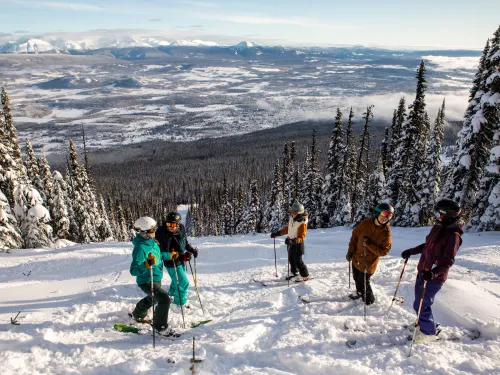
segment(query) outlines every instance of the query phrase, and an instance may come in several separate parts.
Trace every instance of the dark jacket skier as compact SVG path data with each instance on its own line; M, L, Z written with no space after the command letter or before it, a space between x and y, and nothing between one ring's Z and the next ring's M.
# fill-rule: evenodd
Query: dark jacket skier
M186 305L187 299L187 295L189 288L189 282L185 270L184 263L189 261L192 256L198 257L198 250L190 245L187 240L186 232L184 226L181 222L181 215L176 212L172 212L167 215L165 223L156 230L156 238L159 244L162 253L174 251L180 255L175 261L171 260L165 260L164 264L169 274L172 281L168 292L174 299L174 304L179 305ZM184 306L188 308L191 306Z
M353 279L355 281L357 294L349 296L353 299L364 298L365 286L365 245L366 247L366 305L374 303L375 299L370 282L371 277L376 271L380 257L385 256L389 253L392 243L392 236L389 222L394 213L393 207L386 203L380 203L374 210L375 214L374 218L363 220L353 229L346 258L348 262L352 262Z
M415 293L414 310L418 312L424 281L427 281L425 293L423 301L418 325L420 329L420 334L415 338L416 342L422 342L431 341L436 339L436 330L431 307L437 294L447 279L448 273L455 261L455 257L462 242L462 228L461 209L458 203L449 199L442 199L436 203L434 208L435 212L436 222L427 236L425 242L416 247L403 251L401 255L405 260L412 255L421 254L417 269L418 275L415 285Z

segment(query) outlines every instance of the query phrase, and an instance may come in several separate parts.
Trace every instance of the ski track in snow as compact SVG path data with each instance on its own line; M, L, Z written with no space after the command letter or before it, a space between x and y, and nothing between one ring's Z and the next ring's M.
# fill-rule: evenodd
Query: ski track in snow
M206 315L202 314L188 266L187 272L192 285L188 297L193 309L185 311L186 324L212 318L212 323L183 331L180 310L170 311L169 324L185 335L175 341L159 338L153 351L151 336L120 333L113 330L114 322L130 323L127 313L144 296L129 273L132 245L128 243L104 243L74 246L56 250L15 250L10 254L0 253L0 359L3 374L137 374L145 372L152 374L191 374L192 336L196 337L196 354L204 361L196 366L198 374L351 374L500 374L500 233L466 234L447 282L438 295L434 308L436 320L442 324L444 338L460 337L470 329L478 329L482 336L475 341L463 336L461 340L414 346L412 357L407 357L409 346L402 341L410 332L401 326L414 320L413 303L413 285L418 257L412 257L407 265L398 294L407 300L402 304L395 303L387 314L402 266L401 251L422 243L430 228L393 228L393 247L389 256L382 259L371 283L378 301L367 309L367 322L363 320L363 302L347 300L346 296L354 290L354 282L348 289L348 266L345 256L351 228L308 230L305 260L313 279L305 283L273 283L266 287L251 280L275 280L273 241L266 235L194 238L191 242L201 250L197 265L199 288ZM282 238L276 240L279 277L286 276L286 248ZM297 298L302 295L319 301L305 305ZM345 344L346 340L358 340L362 345L350 349ZM8 323L20 311L18 327ZM163 285L168 287L169 279L165 271Z

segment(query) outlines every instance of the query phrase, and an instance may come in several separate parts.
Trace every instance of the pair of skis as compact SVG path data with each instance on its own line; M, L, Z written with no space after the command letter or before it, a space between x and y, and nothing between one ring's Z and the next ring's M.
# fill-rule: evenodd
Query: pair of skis
M274 279L264 280L252 279L253 281L254 282L262 284L264 286L271 286L275 285L277 286L283 284L287 284L291 281L294 284L298 284L306 282L315 278L311 277L310 277L306 280L298 280Z

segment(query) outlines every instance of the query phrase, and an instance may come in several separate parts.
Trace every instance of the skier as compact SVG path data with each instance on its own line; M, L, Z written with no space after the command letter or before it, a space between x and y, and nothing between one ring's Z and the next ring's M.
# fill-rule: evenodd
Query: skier
M436 329L431 308L435 297L447 279L448 271L454 263L457 252L462 243L461 237L463 233L461 227L463 223L461 216L461 209L458 203L450 199L442 199L436 203L434 209L435 211L436 223L428 234L424 243L416 247L403 251L401 255L403 259L407 259L412 255L421 254L417 269L418 275L414 288L415 294L414 309L418 313L424 281L427 281L425 293L423 298L422 307L418 322L420 330L415 338L415 342L424 342L436 340ZM415 325L413 321L410 326L414 329Z
M353 230L349 244L346 258L348 262L352 262L353 277L356 287L356 294L351 294L349 297L354 300L362 298L366 305L374 304L375 298L370 283L370 279L377 269L379 258L388 254L391 248L392 240L392 236L389 222L394 214L394 209L389 203L381 203L374 208L374 217L370 219L366 219L359 222ZM366 247L366 282L365 279L365 245ZM365 281L366 283L366 302L365 299Z
M167 216L165 223L156 230L156 237L160 245L161 252L165 253L174 251L180 255L175 261L165 259L164 263L172 281L169 289L168 294L174 298L174 304L178 306L182 305L186 308L192 308L187 302L187 295L189 287L189 282L185 270L184 263L189 261L192 256L198 257L198 250L190 245L187 240L186 231L184 226L181 222L181 215L177 212L170 212Z
M136 276L136 281L139 287L147 296L138 302L132 314L136 321L142 323L152 323L147 317L148 310L152 307L151 275L150 270L153 269L154 299L158 304L154 312L153 322L154 328L163 335L170 335L172 331L168 325L168 316L170 304L170 300L169 296L161 286L161 282L163 275L163 267L162 260L176 259L179 253L173 252L169 252L161 253L158 245L154 238L157 224L155 220L146 216L136 220L134 224L134 228L137 232L136 237L132 240L134 246L130 271L131 275Z
M288 261L290 265L290 270L292 274L285 279L289 280L295 277L295 282L307 281L309 278L309 273L307 267L303 262L302 257L304 254L304 242L307 229L308 219L308 215L305 211L303 205L298 202L294 202L290 209L290 216L288 224L282 229L271 234L271 238L275 238L288 233L285 243L288 248ZM300 272L300 276L296 275Z

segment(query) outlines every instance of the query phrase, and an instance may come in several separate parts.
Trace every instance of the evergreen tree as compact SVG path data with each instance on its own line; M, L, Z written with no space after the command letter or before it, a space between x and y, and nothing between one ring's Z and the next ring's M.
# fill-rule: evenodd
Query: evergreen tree
M44 199L45 205L49 210L52 218L53 216L52 208L53 204L52 200L53 182L50 167L46 158L43 153L39 160L39 175L41 183L40 189L40 193L43 199Z
M7 199L0 189L0 250L6 250L16 248L21 248L23 242L18 228L17 221L11 211L9 203Z
M114 239L118 241L118 235L119 229L116 215L115 210L112 199L108 195L107 200L108 214L108 218L113 235Z
M104 200L101 194L100 197L99 201L100 215L100 220L97 230L98 228L99 238L100 238L105 241L109 241L113 239L113 234L107 213L107 212Z
M472 121L476 114L481 109L481 99L484 93L484 73L486 69L487 59L490 48L490 42L488 40L483 51L473 83L473 85L470 91L468 106L465 112L462 128L459 132L455 151L446 176L446 182L442 191L441 196L463 202L464 196L464 190L467 171L470 169L473 150L476 144L476 133L474 129Z
M284 214L281 210L282 210L282 195L280 187L281 185L281 175L279 159L278 159L275 165L274 171L274 175L271 187L269 206L270 207L269 212L268 220L269 224L269 229L272 233L280 229Z
M385 189L385 178L383 170L383 158L381 152L377 163L377 167L370 175L367 182L366 191L359 206L355 217L354 222L357 223L364 219L371 217L374 209L383 199L382 193ZM382 144L381 150L384 146Z
M382 169L384 177L387 175L388 157L388 152L389 144L388 146L389 140L389 129L385 127L385 132L384 137L381 148L381 157ZM385 186L385 181L384 184Z
M416 75L417 84L415 100L411 106L407 121L404 126L401 139L400 153L402 161L402 166L404 169L403 180L395 209L402 214L396 217L397 224L401 226L417 226L421 224L420 200L421 188L417 186L420 184L419 175L419 170L424 164L426 145L427 139L426 135L429 127L428 120L425 109L425 92L427 87L425 75L425 65L422 59Z
M402 183L406 170L405 160L406 158L405 154L407 153L406 146L403 142L406 136L405 128L403 128L406 120L406 102L404 97L402 97L399 102L398 109L396 110L391 131L390 154L391 155L389 167L387 173L386 190L384 194L392 205L396 205L397 204Z
M292 179L291 170L292 164L290 154L287 143L285 143L284 148L282 155L282 165L281 172L282 174L281 179L282 187L281 185L282 203L281 212L287 212L288 208L290 205L290 199L293 181ZM283 220L281 224L286 224Z
M36 157L31 143L27 137L26 142L26 158L25 165L29 181L32 185L38 189L40 189L40 186L38 184L41 180L39 176L39 171Z
M335 225L335 219L341 187L343 174L342 168L344 159L345 149L343 138L342 119L342 114L339 107L337 108L337 112L330 140L329 150L327 156L327 162L325 180L323 188L323 216L324 226L331 226Z
M442 150L442 145L444 138L445 114L445 103L444 99L442 105L438 112L437 117L435 121L433 131L430 139L428 152L426 166L421 175L421 181L420 185L425 187L422 191L420 205L421 203L421 209L422 225L429 226L433 224L434 220L434 206L438 199L440 192L440 179L442 168L441 156Z
M222 235L232 235L232 222L233 224L232 212L233 210L230 201L229 193L229 189L227 185L227 181L226 176L224 176L223 183L222 195L221 200L222 198L222 218L221 216L222 224L222 231L223 229Z
M126 223L125 214L121 204L117 199L115 204L116 208L117 229L116 230L116 240L122 242L128 241L128 232Z
M69 217L67 205L66 186L63 176L57 171L55 171L52 176L53 183L52 196L51 198L52 202L51 210L53 212L51 216L53 225L53 232L55 237L61 239L69 239L70 236L69 232L70 228Z
M36 248L51 247L52 243L52 228L49 224L50 220L50 215L48 210L40 204L37 204L29 209L27 216L26 225L25 248Z
M320 220L319 216L321 207L321 195L322 177L319 168L317 143L316 142L316 132L313 128L311 147L311 151L309 159L306 163L308 169L304 176L305 186L305 190L303 193L303 201L302 203L309 214L309 220L308 224L309 228L317 228Z
M246 233L246 223L244 223L244 212L246 200L245 199L245 195L242 183L240 181L238 188L237 195L234 200L234 234L242 234Z
M352 203L353 209L353 213L356 213L362 204L362 202L368 180L368 164L367 164L370 146L370 128L369 124L373 117L372 106L368 106L366 111L363 116L364 121L365 119L364 131L360 142L360 146L356 166L356 171L353 183Z
M260 193L257 184L257 180L252 180L250 184L250 203L248 208L245 222L247 223L247 232L252 233L257 232L257 225L259 217L260 205Z

